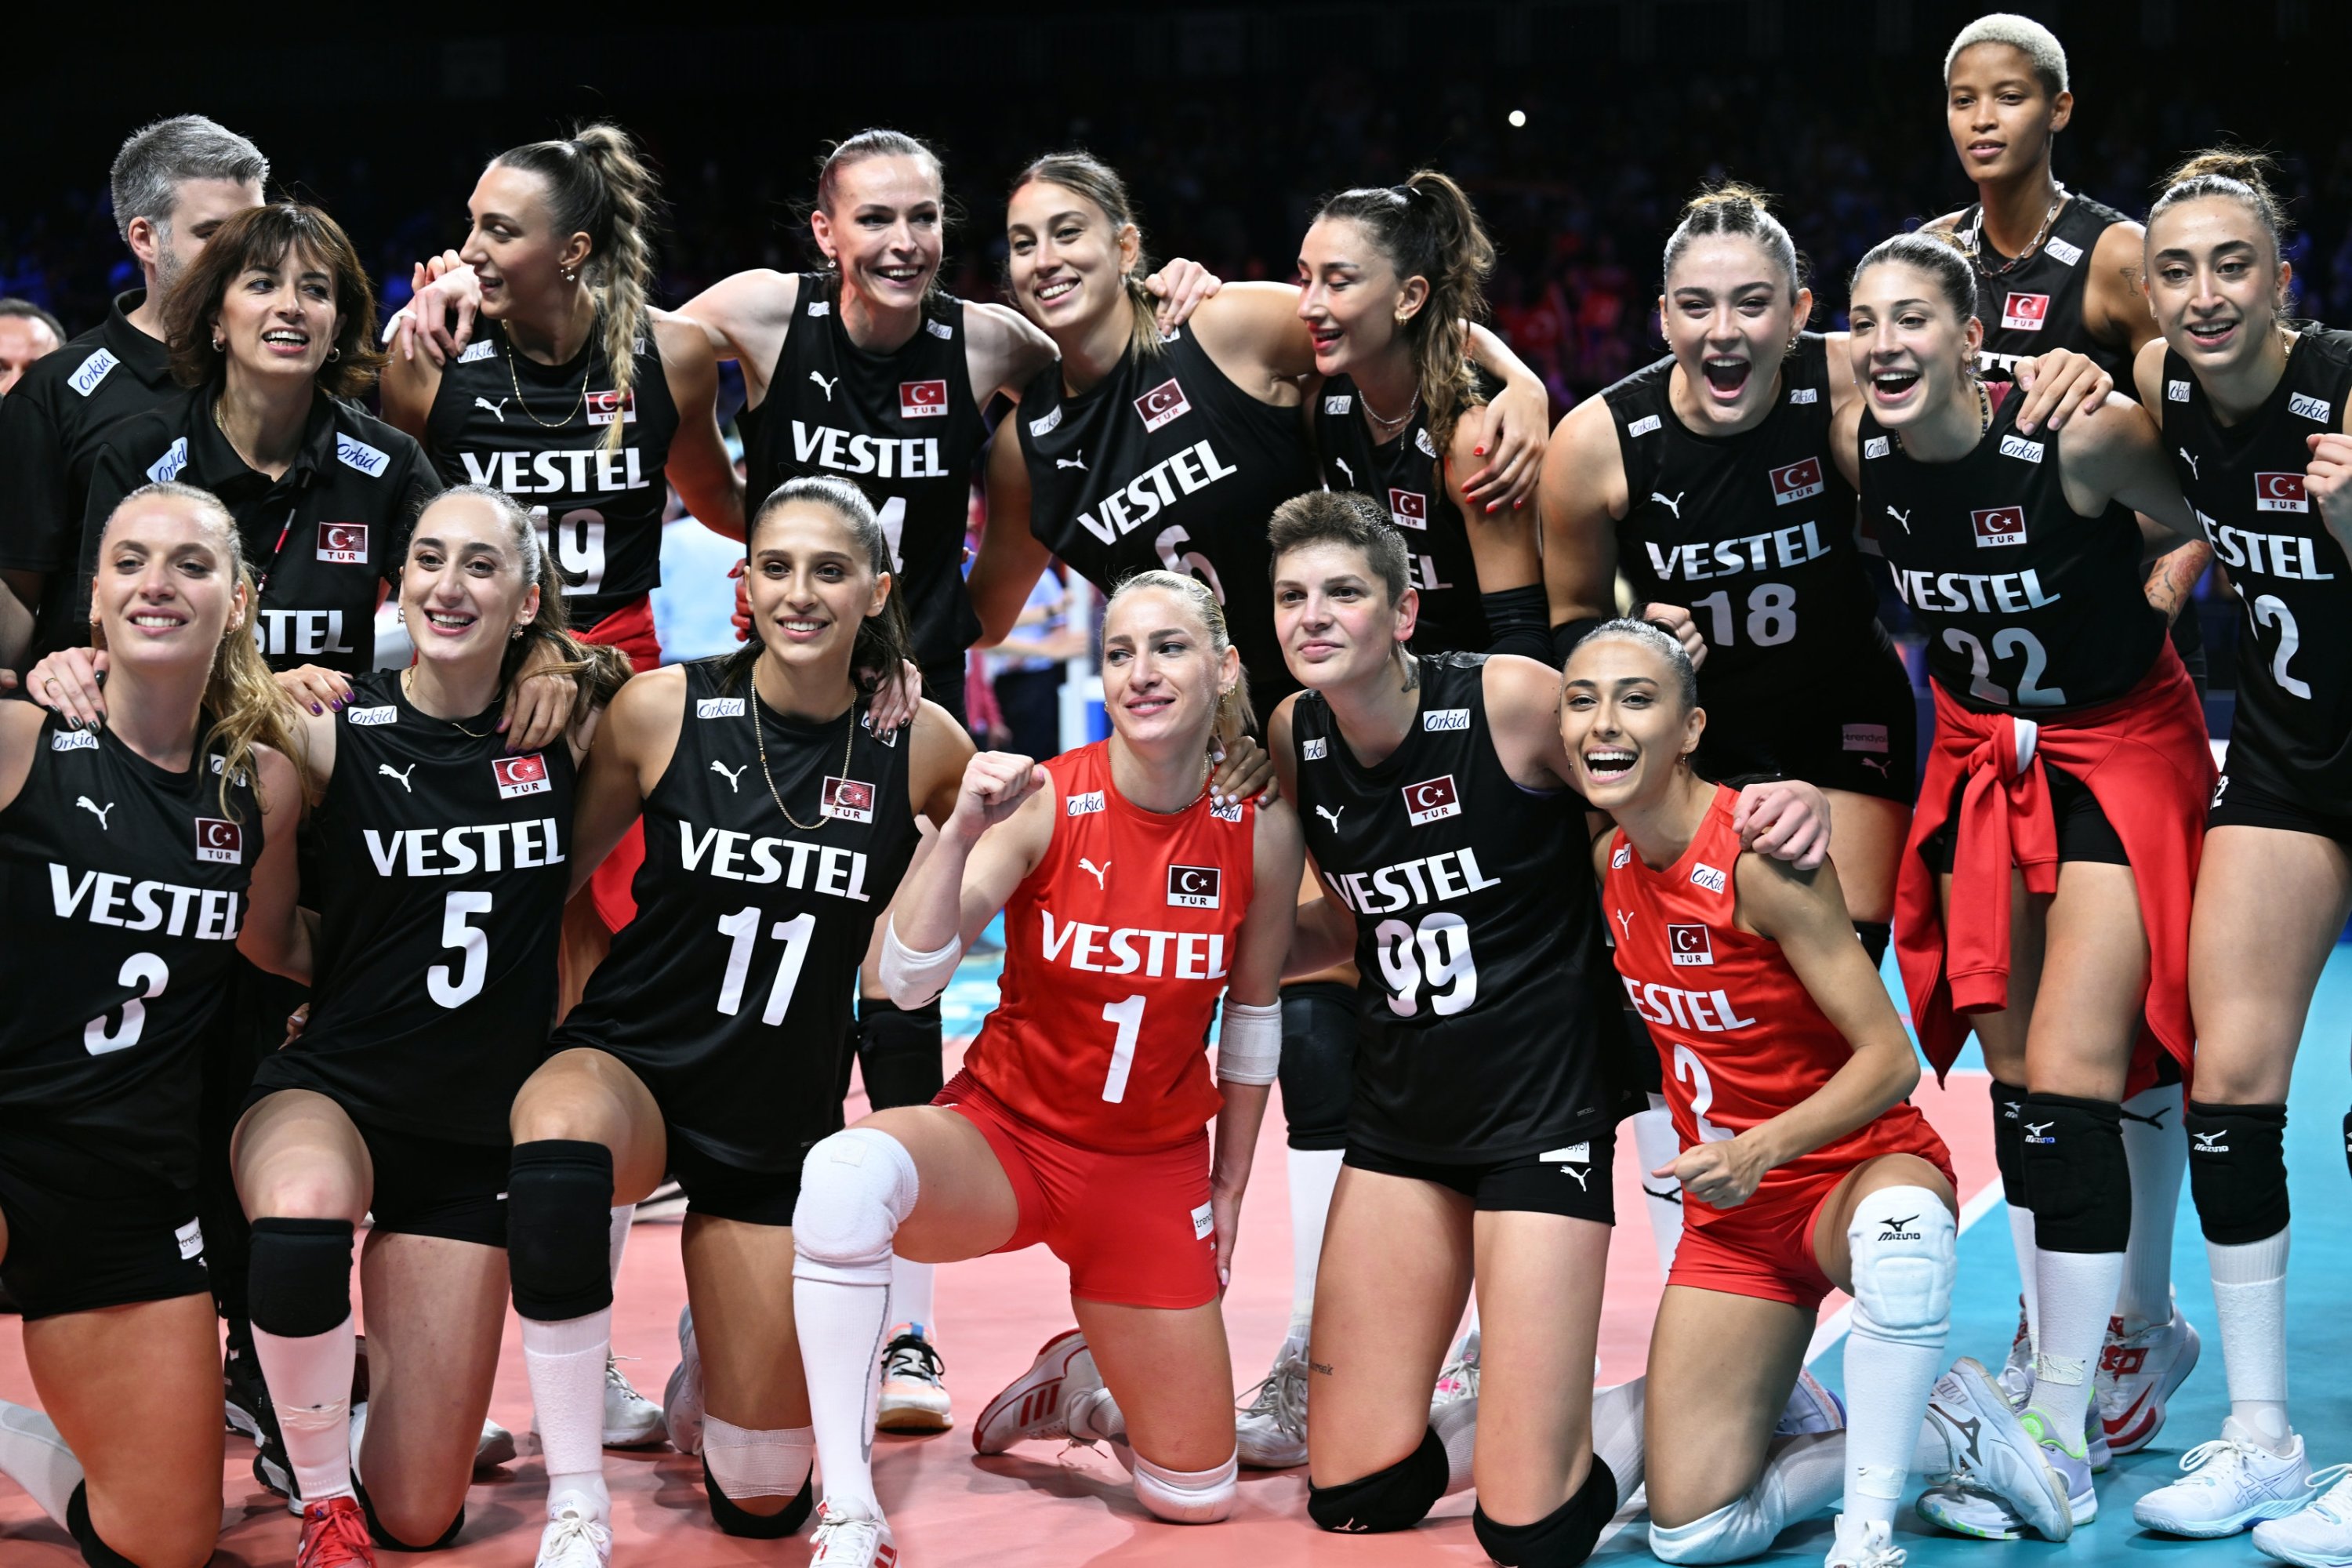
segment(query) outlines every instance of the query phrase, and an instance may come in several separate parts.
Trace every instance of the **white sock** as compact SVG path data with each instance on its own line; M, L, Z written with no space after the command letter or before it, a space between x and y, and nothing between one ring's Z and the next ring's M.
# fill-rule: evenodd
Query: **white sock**
M0 1472L17 1483L58 1525L65 1526L71 1496L83 1481L83 1470L53 1424L43 1413L31 1408L0 1400Z
M2039 1318L2036 1267L2037 1247L2034 1215L2019 1196L2011 1195L2008 1203L2008 1216L2019 1273L2023 1312L2028 1328L2030 1344L2039 1345Z
M2285 1340L2285 1278L2291 1230L2284 1228L2273 1236L2254 1243L2233 1246L2207 1242L2232 1416L2274 1453L2284 1454L2293 1444L2293 1429L2287 1419L2287 1362Z
M1291 1149L1285 1151L1292 1237L1294 1290L1291 1315L1292 1327L1303 1339L1305 1326L1311 1321L1317 1272L1330 1203L1344 1157L1343 1150L1308 1151Z
M609 1500L603 1474L603 1423L604 1373L610 1351L611 1307L585 1316L560 1321L521 1321L521 1342L548 1477L550 1517L558 1510L559 1500L571 1498L584 1514L600 1521L609 1519Z
M1814 1514L1838 1498L1843 1486L1845 1433L1836 1431L1779 1438L1772 1443L1763 1473L1747 1494L1723 1509L1680 1527L1650 1527L1654 1554L1678 1564L1734 1563L1763 1552L1786 1525Z
M1843 1353L1847 1409L1843 1511L1851 1521L1892 1522L1907 1478L1930 1394L1939 1369L1945 1342L1939 1337L1931 1342L1883 1338L1866 1314L1857 1311Z
M1474 1485L1477 1409L1479 1401L1475 1395L1451 1400L1432 1411L1430 1425L1444 1449L1449 1468L1444 1495L1452 1495Z
M1132 1470L1134 1463L1123 1412L1108 1387L1100 1387L1073 1402L1067 1416L1070 1436L1075 1440L1095 1439L1109 1442L1123 1464Z
M2124 1103L2121 1131L2128 1163L2132 1213L2125 1270L2116 1310L2126 1333L2169 1321L2172 1312L2172 1253L2179 1201L2188 1157L2180 1085L2155 1086Z
M891 1297L895 1321L910 1324L925 1340L937 1344L936 1320L934 1313L934 1285L935 1265L912 1261L894 1255L892 1260Z
M1136 1496L1154 1516L1177 1523L1211 1523L1228 1518L1236 1504L1237 1454L1215 1468L1193 1472L1176 1471L1136 1455L1129 1468Z
M1621 1508L1643 1484L1644 1470L1645 1378L1640 1378L1594 1393L1591 1423L1594 1453L1608 1466L1617 1483L1617 1503Z
M1663 1095L1651 1094L1650 1108L1631 1117L1646 1213L1662 1277L1669 1273L1678 1247L1684 1223L1680 1187L1670 1180L1653 1176L1650 1173L1673 1163L1680 1153L1679 1141Z
M356 1353L354 1319L348 1313L341 1324L326 1332L290 1339L253 1327L254 1346L277 1413L285 1452L304 1503L352 1494L350 1460L349 1401Z
M2095 1371L2124 1268L2124 1254L2059 1252L2037 1248L2035 1266L2040 1301L2037 1330L2034 1385L2028 1405L2045 1418L2049 1433L2072 1453L2079 1451Z
M811 1410L824 1506L834 1516L881 1519L884 1515L874 1491L871 1467L874 1425L879 1384L879 1356L890 1321L891 1290L887 1283L856 1283L796 1276L793 1282L793 1300Z
M617 1283L634 1218L635 1205L611 1207L608 1231L608 1265L611 1280Z

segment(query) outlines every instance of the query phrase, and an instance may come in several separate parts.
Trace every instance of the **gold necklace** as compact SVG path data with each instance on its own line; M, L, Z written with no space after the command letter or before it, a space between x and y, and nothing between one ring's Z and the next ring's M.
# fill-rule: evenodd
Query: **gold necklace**
M1982 382L1979 381L1974 384L1979 404L1980 424L1979 437L1989 431L1993 419L1993 410L1988 391Z
M413 684L414 666L403 670L400 677L403 692L412 707L417 707L419 712L448 725L462 734L477 740L491 738L497 731L477 732L467 729L454 720L445 719L427 713L417 705L414 694Z
M773 782L764 747L764 726L761 717L761 700L757 691L755 669L751 684L751 700L746 705L754 729L756 749L763 776L772 797L787 822L796 830L806 832L820 829L826 819L823 807L822 783L820 786L820 816L816 824L802 824L785 806ZM856 704L854 700L845 717L845 752L841 767L841 777L847 778L857 721Z
M535 425L546 429L559 429L569 426L583 406L589 381L593 372L593 353L589 353L578 397L573 405L561 420L551 423L542 420L531 411L521 392L514 363L514 354L510 336L502 332L501 336L509 370L510 384L518 405Z

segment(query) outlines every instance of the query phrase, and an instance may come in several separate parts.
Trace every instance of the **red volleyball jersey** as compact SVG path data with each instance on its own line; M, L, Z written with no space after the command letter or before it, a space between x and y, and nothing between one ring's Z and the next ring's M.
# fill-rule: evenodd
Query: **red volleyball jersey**
M966 1057L966 1068L1006 1108L1076 1145L1115 1152L1164 1147L1195 1136L1223 1106L1204 1055L1207 1031L1235 955L1237 935L1253 892L1255 805L1213 807L1207 795L1175 815L1149 813L1124 799L1113 785L1108 741L1073 751L1045 763L1059 801L1048 851L1007 902L1001 998Z
M1743 846L1732 825L1738 793L1719 784L1701 828L1679 859L1661 869L1645 866L1621 829L1613 836L1603 896L1612 918L1615 961L1633 1007L1643 1016L1660 1054L1665 1094L1682 1146L1731 1138L1801 1103L1825 1084L1851 1058L1852 1047L1811 996L1775 942L1736 927L1734 871ZM1804 1187L1882 1153L1914 1152L1949 1172L1941 1140L1907 1101L1891 1108L1872 1122L1768 1173L1749 1205L1769 1204L1777 1191ZM1686 1223L1727 1221L1742 1211L1686 1205Z

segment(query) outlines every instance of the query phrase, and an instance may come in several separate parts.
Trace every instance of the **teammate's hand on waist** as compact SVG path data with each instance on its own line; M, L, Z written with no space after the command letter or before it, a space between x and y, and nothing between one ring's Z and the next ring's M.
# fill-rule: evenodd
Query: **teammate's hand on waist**
M288 1017L286 1037L279 1048L285 1048L293 1045L303 1032L307 1026L310 1005L307 1002L302 1004Z
M1463 418L1482 420L1485 427L1475 446L1476 454L1486 458L1486 466L1464 480L1464 495L1486 514L1521 508L1532 496L1539 480L1544 450L1550 428L1549 394L1539 386L1506 385L1484 408L1465 410Z
M1154 311L1155 326L1163 336L1181 325L1203 301L1215 296L1222 289L1222 279L1201 264L1184 258L1172 258L1143 280L1146 289L1160 301Z
M985 752L975 754L968 763L955 808L948 825L968 843L974 842L990 828L1008 818L1031 795L1049 784L1047 770L1026 756L1001 752Z
M33 700L59 713L79 728L94 729L103 724L106 710L100 688L106 671L108 657L103 650L79 647L58 649L38 661L24 677L24 688Z
M1686 1194L1717 1209L1738 1207L1752 1195L1770 1165L1760 1149L1739 1137L1725 1141L1702 1142L1684 1152L1674 1161L1653 1171L1651 1176L1675 1180Z
M562 739L570 726L577 698L577 682L572 675L560 670L533 668L535 663L554 661L558 657L542 643L528 653L519 679L511 684L498 728L508 737L509 751L520 753L547 749Z
M2055 432L2079 409L2096 412L2115 388L2112 375L2089 357L2063 347L2021 362L2015 368L2015 384L2021 402L2015 426L2021 435L2044 427Z
M1272 756L1252 738L1245 734L1220 751L1213 751L1213 758L1217 764L1209 785L1213 803L1223 805L1255 796L1259 805L1270 805L1279 793Z
M1688 607L1654 602L1643 604L1636 611L1634 618L1657 626L1682 643L1695 668L1702 667L1707 651L1707 645Z
M911 721L919 711L923 691L920 669L911 661L902 660L895 676L882 679L878 671L860 670L860 679L879 679L869 708L874 734L885 735Z
M1832 824L1829 805L1823 794L1812 784L1801 780L1776 780L1749 784L1741 790L1736 805L1733 826L1741 836L1744 848L1796 865L1799 869L1810 871L1819 867L1829 852Z
M2340 534L2352 533L2352 437L2336 431L2306 436L2306 441L2311 456L2305 476L2308 499L2316 503L2328 527Z
M339 672L317 665L306 665L277 673L274 679L281 689L298 705L314 715L323 715L331 710L341 708L350 696L352 689L349 680Z

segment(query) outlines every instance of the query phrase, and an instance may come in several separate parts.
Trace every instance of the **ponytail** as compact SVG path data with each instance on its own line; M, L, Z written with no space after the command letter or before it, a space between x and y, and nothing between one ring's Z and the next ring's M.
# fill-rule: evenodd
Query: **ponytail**
M1443 173L1421 169L1397 187L1349 189L1325 200L1315 219L1347 218L1360 225L1390 261L1400 280L1418 276L1429 283L1428 301L1400 329L1414 357L1419 390L1433 442L1444 452L1462 413L1479 401L1466 356L1468 323L1486 315L1485 281L1495 267L1496 251L1465 193Z
M1130 357L1158 356L1163 350L1156 321L1158 301L1144 284L1152 268L1124 181L1109 166L1084 150L1048 153L1035 160L1015 178L1010 191L1015 193L1031 183L1051 184L1070 191L1097 207L1108 224L1114 247L1120 228L1136 227L1139 240L1136 261L1121 279L1131 313L1129 351Z

